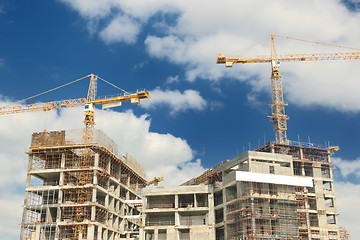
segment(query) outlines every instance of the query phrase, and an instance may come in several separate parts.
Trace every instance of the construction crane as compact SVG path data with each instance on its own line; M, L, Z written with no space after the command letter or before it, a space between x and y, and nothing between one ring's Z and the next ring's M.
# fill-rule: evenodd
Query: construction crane
M84 124L85 124L83 135L83 143L91 143L94 138L94 127L95 123L94 118L94 105L102 105L103 109L120 106L123 101L131 101L132 104L139 104L141 99L150 98L150 92L143 90L131 94L121 89L124 93L113 97L97 99L96 97L97 91L97 81L100 77L94 74L90 74L86 76L73 81L69 83L34 96L0 108L0 115L14 114L27 112L42 111L48 111L53 109L68 108L70 107L85 106L84 112L85 114ZM31 104L17 105L13 105L43 94L44 94L81 80L86 78L90 78L90 82L88 90L87 98L81 98L64 100L49 102ZM105 81L110 84L110 83L103 79L101 80Z
M82 138L84 144L93 143L94 139L94 127L95 123L94 118L94 111L95 105L102 105L103 109L120 106L123 101L130 101L134 104L139 104L141 99L150 98L150 93L144 90L138 91L132 94L121 89L124 93L113 97L97 99L97 80L100 79L115 87L116 86L93 74L90 74L86 76L75 80L71 82L42 93L3 107L0 107L0 115L13 114L38 111L48 111L53 109L68 108L68 107L85 106L84 112L85 114L84 122L83 139ZM87 98L81 98L49 102L32 104L14 105L52 91L86 78L90 78L90 82L87 95ZM76 208L75 213L75 220L81 222L83 219L85 214L82 208ZM84 184L88 183L88 173L81 171L78 178L79 184ZM82 224L76 226L76 236L81 236L81 234L85 234L85 228ZM77 197L83 201L87 198L87 193L85 189L80 189ZM85 155L90 154L87 148L83 151ZM81 161L85 161L83 158Z
M270 34L270 57L262 57L258 56L253 58L226 58L223 52L219 54L216 63L219 64L225 64L225 67L230 68L237 63L271 63L272 74L271 75L272 102L270 106L273 114L269 116L273 126L273 130L275 134L275 144L289 144L286 133L287 129L287 120L289 119L285 112L285 106L287 105L284 101L284 96L283 91L282 80L279 69L281 62L313 61L343 60L349 60L360 59L360 49L335 45L300 39L289 37L274 34ZM278 54L275 43L275 37L280 37L295 40L343 48L357 50L357 52L320 53L300 54Z
M147 186L154 184L156 187L158 184L158 183L164 180L164 177L154 177L152 180L147 182L146 185Z

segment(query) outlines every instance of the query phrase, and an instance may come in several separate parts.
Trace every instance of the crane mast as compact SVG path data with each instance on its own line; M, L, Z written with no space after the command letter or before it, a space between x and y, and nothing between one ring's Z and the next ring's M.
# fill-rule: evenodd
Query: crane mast
M83 137L83 143L89 143L93 142L94 138L94 127L95 123L94 118L94 111L93 104L86 104L85 107L84 111L85 115L84 124L85 124L84 128ZM87 101L90 103L95 100L97 92L97 81L98 77L93 74L90 74L90 82L87 97Z
M282 79L279 70L280 66L280 62L273 61L271 64L272 71L271 78L272 100L272 104L270 105L271 111L270 121L272 122L273 126L273 130L275 134L275 142L281 144L288 144L286 130L287 132L287 120L289 119L285 112L285 106L287 105L284 101L284 97L282 83Z
M332 44L328 44L305 40L282 36L274 34L270 34L270 57L264 57L258 56L251 58L226 58L223 52L219 54L216 63L219 64L225 64L225 67L230 68L235 64L240 63L271 63L271 79L272 101L270 105L271 111L270 121L272 122L273 128L275 135L275 144L288 144L289 142L287 135L287 120L289 119L285 112L285 106L288 106L284 101L283 87L281 75L279 70L281 62L313 61L342 60L351 60L360 59L360 49L340 46ZM357 52L320 53L296 54L284 54L278 55L275 43L275 37L281 37L296 40L344 48L357 50Z

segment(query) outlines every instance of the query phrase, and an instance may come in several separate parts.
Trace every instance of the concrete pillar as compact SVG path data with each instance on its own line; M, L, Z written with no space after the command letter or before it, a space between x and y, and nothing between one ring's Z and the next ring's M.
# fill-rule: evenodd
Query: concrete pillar
M94 240L95 238L94 234L95 232L95 226L93 225L88 225L87 232L87 240Z
M179 208L179 198L178 194L175 194L175 206L174 204L175 208Z
M61 169L65 169L65 164L66 158L65 153L62 153L61 156ZM62 170L60 173L59 182L59 186L63 186L64 184L64 173Z
M97 238L98 240L102 240L103 239L102 236L102 227L100 226L98 226Z
M40 228L41 230L40 226L42 226L38 223L37 222L35 232L35 236L34 240L40 240Z
M95 188L93 188L92 191L92 196L91 200L92 202L96 202L97 193L97 189Z
M167 239L175 240L179 240L180 238L178 237L180 237L178 233L179 231L174 228L168 228L167 231Z
M109 208L109 196L108 193L105 197L105 208Z
M158 229L157 226L154 230L154 240L158 240Z
M99 165L99 154L97 153L95 153L94 160L94 166L96 169Z
M65 153L62 153L61 156L61 161L60 168L65 168L65 160L66 158Z
M129 200L130 200L130 191L126 189L126 198L124 199ZM128 184L127 186L129 186ZM129 180L129 182L130 182L130 181Z
M139 232L139 240L145 240L145 236L144 235L145 232L142 227L141 229L140 227Z
M110 174L111 170L110 172L111 166L111 162L109 159L107 163L106 171Z
M198 207L197 198L196 199L196 194L195 193L193 194L194 202L193 203L194 207Z
M95 221L96 211L96 207L95 206L91 206L91 213L90 217L91 221Z
M222 189L223 205L222 203L223 207L223 211L224 219L223 217L224 227L224 239L228 239L227 234L228 227L227 224L226 214L227 210L226 203L226 195L225 188Z
M175 210L175 226L181 225L180 218L180 216L178 210Z
M299 147L299 153L300 159L303 159L303 148L301 147Z
M209 213L214 213L214 197L213 190L212 192L208 194L208 205ZM216 214L209 214L209 224L210 226L214 226L215 222L215 217L214 215ZM212 231L213 229L213 234L215 234L215 231L213 227Z

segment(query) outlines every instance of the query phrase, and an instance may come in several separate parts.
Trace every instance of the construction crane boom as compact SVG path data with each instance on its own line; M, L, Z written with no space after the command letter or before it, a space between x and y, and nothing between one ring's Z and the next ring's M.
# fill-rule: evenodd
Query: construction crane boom
M88 102L86 98L77 98L79 99L74 99L57 101L41 103L30 104L20 105L10 106L4 107L0 107L0 115L14 114L21 113L39 111L48 111L53 109L57 109L71 107L83 106L84 105Z
M48 111L54 109L68 108L70 107L85 106L85 121L84 119L85 126L83 135L83 139L84 143L92 142L93 138L93 134L95 122L94 121L94 105L103 105L103 108L108 108L116 106L120 106L122 101L130 101L134 104L139 104L141 99L150 98L150 93L145 90L138 91L135 93L130 93L126 92L112 97L96 99L97 83L98 76L91 74L87 76L82 78L90 77L90 82L88 90L88 94L87 98L80 98L40 103L17 105L11 105L0 107L0 115L4 115L38 111Z
M360 52L343 52L339 53L325 53L293 54L283 54L276 57L266 57L244 58L226 58L223 53L218 54L217 64L224 64L228 67L233 67L231 66L235 63L271 63L272 61L287 62L310 61L316 61L347 60L351 60L360 59Z
M273 130L275 134L275 142L278 144L288 144L287 133L287 123L288 117L285 113L285 105L284 98L281 75L279 70L281 62L318 61L345 60L353 60L360 59L360 49L340 46L332 44L328 44L306 40L299 39L272 34L270 37L270 57L257 56L252 58L227 58L224 53L219 53L216 63L219 64L225 64L225 67L230 68L235 64L240 63L244 64L247 63L271 63L272 71L271 78L272 98L272 102L270 106L272 110L271 121L273 125ZM278 55L276 50L275 39L277 37L281 37L296 40L308 42L325 45L333 46L350 49L357 50L357 52L320 53L296 54L282 54Z
M154 184L156 187L158 184L158 183L164 180L164 177L154 177L152 180L147 182L146 185L147 186Z

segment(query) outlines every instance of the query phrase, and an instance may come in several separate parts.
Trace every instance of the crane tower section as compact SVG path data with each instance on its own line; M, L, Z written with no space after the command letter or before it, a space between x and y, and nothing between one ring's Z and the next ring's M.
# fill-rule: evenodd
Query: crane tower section
M250 58L227 58L224 53L219 53L216 64L224 64L226 68L231 68L236 63L271 63L271 68L272 72L271 77L272 101L270 108L273 110L270 119L273 125L273 130L275 134L275 144L289 144L289 141L287 137L287 120L289 119L285 112L285 106L287 105L284 101L284 97L281 74L279 70L281 62L313 61L345 60L353 60L360 59L360 49L335 45L294 38L271 34L270 37L270 56L266 57L258 56ZM356 52L319 53L295 54L278 54L275 43L275 37L281 37L289 39L325 45L356 50Z

